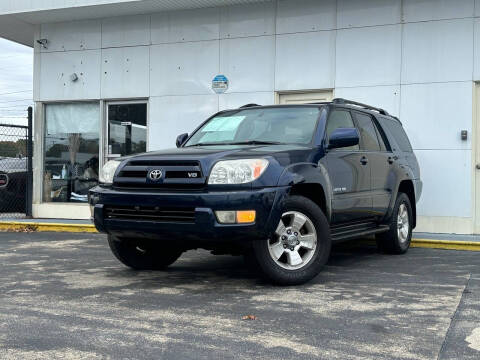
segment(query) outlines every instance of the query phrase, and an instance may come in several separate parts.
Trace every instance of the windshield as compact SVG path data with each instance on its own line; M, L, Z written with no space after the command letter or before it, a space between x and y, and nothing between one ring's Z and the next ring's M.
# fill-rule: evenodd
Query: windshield
M226 112L212 118L201 127L184 146L191 146L229 144L297 144L309 144L312 140L320 110L318 107L308 106L310 107L293 107L289 108L285 107L271 108L243 109Z

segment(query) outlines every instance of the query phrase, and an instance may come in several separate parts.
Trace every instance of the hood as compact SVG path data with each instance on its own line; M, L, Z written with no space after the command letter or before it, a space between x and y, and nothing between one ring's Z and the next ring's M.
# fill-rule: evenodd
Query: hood
M160 159L197 160L201 162L204 168L209 168L212 162L215 162L220 159L233 159L263 157L272 157L278 161L281 165L287 165L292 163L308 161L308 156L311 152L311 147L305 145L283 144L281 145L228 145L206 146L196 146L190 147L174 148L140 154L128 157L128 159Z

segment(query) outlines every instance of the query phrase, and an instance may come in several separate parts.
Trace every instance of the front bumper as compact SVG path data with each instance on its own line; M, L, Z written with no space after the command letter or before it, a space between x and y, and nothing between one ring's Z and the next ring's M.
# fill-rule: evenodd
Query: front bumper
M144 238L176 240L181 241L241 241L267 239L275 229L282 212L283 201L290 188L286 187L277 187L240 191L220 191L196 193L190 192L178 193L166 192L119 190L101 187L96 187L90 191L90 204L93 208L93 221L98 231L120 237L131 238L139 237ZM162 206L176 209L193 208L195 212L194 223L185 223L147 221L141 218L133 219L112 219L105 216L105 211L106 206ZM256 222L251 224L221 224L217 222L214 210L256 210Z

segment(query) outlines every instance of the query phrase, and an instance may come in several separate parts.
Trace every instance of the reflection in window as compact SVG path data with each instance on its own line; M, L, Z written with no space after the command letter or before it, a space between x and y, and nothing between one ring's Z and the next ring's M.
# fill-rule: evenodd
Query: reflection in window
M147 103L131 103L129 104L109 104L108 107L109 146L108 150L110 155L115 155L122 156L145 152L146 151L147 119Z
M52 104L46 105L45 116L45 144L43 198L43 202L87 202L88 190L98 184L99 158L100 109L98 103L80 103L78 104Z

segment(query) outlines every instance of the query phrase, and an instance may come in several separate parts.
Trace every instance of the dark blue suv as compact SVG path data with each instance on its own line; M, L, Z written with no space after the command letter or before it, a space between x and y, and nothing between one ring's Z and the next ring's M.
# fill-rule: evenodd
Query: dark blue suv
M422 188L418 163L400 121L381 109L342 99L336 99L332 102L301 105L261 106L250 104L234 110L221 111L202 123L191 135L183 134L177 137L177 149L145 153L108 162L101 171L99 186L90 191L90 201L97 230L108 234L111 250L122 263L134 269L162 269L173 263L187 249L206 248L217 254L244 255L247 261L273 282L286 285L304 283L317 275L329 258L332 243L375 234L379 248L388 253L405 253L409 248L412 232L416 225L416 207Z

